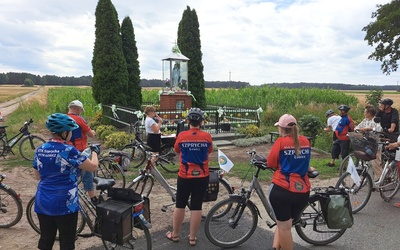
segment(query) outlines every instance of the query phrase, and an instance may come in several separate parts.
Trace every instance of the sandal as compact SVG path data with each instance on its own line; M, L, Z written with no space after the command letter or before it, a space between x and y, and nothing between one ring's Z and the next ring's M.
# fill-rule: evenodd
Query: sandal
M197 242L197 238L196 237L193 239L190 238L190 235L188 235L188 239L190 247L191 246L195 246Z
M165 237L171 241L176 242L180 241L179 240L179 236L174 236L173 233L174 232L168 231L165 236Z

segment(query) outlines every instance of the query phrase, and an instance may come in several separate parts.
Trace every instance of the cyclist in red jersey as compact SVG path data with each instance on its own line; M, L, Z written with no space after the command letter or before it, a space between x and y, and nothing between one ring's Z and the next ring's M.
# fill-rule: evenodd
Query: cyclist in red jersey
M185 208L188 202L189 197L191 197L190 204L191 213L190 218L190 233L188 237L189 243L192 246L196 245L197 240L196 236L201 223L203 198L208 186L209 174L209 155L212 151L212 139L210 134L199 129L204 119L204 114L199 108L192 108L188 113L186 119L189 124L190 129L179 133L174 146L175 151L180 154L180 165L177 182L176 206L174 210L173 223L173 230L166 233L166 237L170 240L175 242L179 241L180 232L185 216Z
M298 218L301 212L307 204L311 185L306 172L316 170L309 166L311 153L310 141L304 136L299 136L298 133L297 121L291 114L283 114L275 125L279 128L280 137L275 142L270 151L267 161L268 166L277 169L273 175L272 184L269 191L269 199L276 218L277 228L274 235L273 248L286 250L293 249L293 240L291 230L293 220Z

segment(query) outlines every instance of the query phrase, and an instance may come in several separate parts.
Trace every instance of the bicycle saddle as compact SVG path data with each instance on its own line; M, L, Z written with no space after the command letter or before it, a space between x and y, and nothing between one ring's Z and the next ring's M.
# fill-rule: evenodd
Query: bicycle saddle
M103 191L115 185L115 180L113 179L109 179L97 177L94 177L93 180L93 182L97 184L96 186L96 190L100 190Z

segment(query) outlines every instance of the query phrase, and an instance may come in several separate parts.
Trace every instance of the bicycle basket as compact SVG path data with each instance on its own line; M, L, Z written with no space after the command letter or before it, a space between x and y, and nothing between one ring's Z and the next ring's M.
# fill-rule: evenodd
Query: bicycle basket
M378 148L378 137L370 135L366 136L360 133L349 132L348 135L349 138L354 151L354 155L359 159L366 160L364 161L369 161L375 159L376 159L376 155Z

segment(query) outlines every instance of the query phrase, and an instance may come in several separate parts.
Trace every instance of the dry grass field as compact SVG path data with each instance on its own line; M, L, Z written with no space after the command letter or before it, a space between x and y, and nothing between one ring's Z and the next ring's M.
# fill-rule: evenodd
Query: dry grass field
M0 85L0 103L8 101L24 95L31 92L39 89L40 87L41 86L27 87L23 87L20 85Z
M395 91L389 92L385 91L383 97L384 98L389 98L393 100L394 102L393 107L397 108L395 109L400 109L400 93ZM365 97L367 93L367 91L364 93L356 93L346 92L346 94L354 95L359 101L359 102L361 105L365 105L365 101L366 99Z

